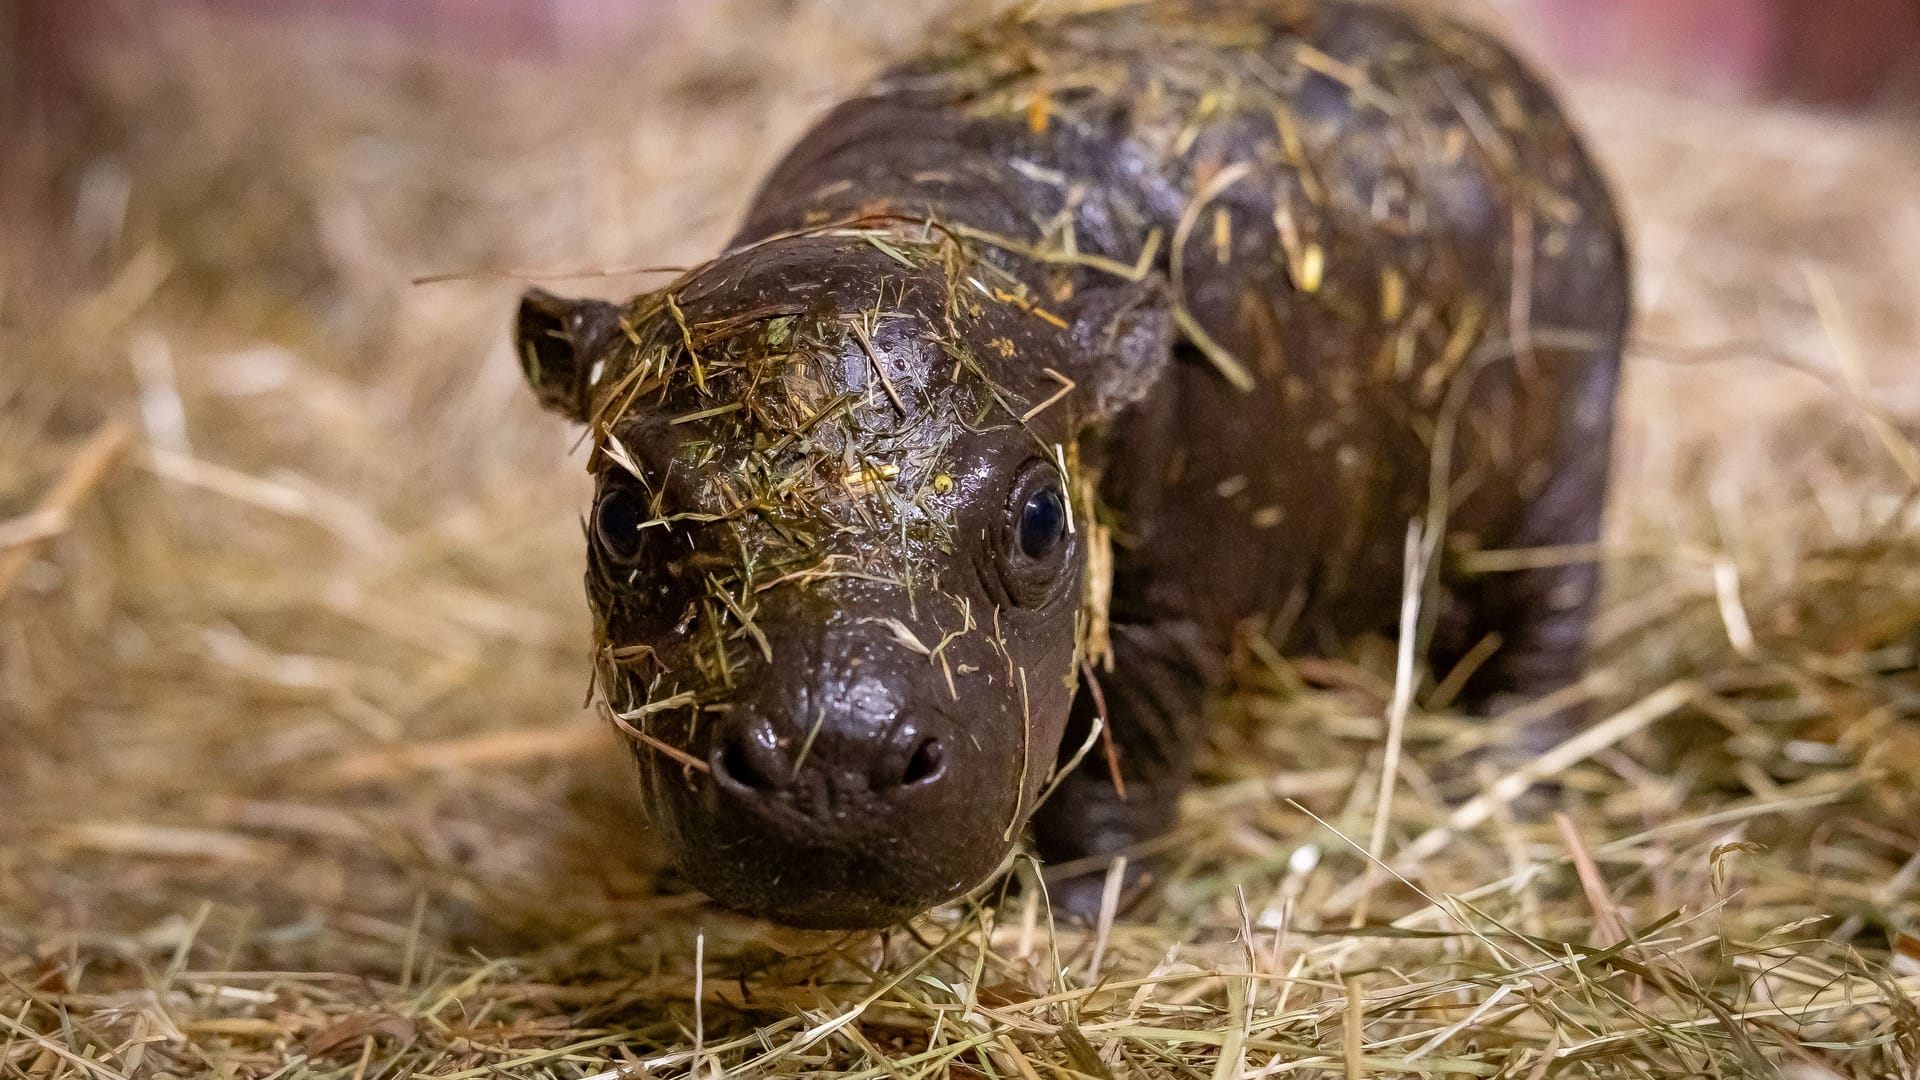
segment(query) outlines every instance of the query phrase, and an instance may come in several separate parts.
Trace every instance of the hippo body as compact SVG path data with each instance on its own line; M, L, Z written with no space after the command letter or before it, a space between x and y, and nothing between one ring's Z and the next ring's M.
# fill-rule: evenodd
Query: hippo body
M1579 675L1598 578L1589 561L1469 578L1454 565L1473 550L1588 545L1598 537L1629 294L1625 245L1608 189L1552 97L1505 49L1479 32L1430 16L1353 0L1162 0L1013 15L890 73L816 124L769 177L726 255L626 307L528 294L519 322L529 376L545 402L595 426L601 484L588 583L601 629L597 669L611 709L633 738L656 823L688 876L726 904L803 926L880 925L974 887L1001 864L1027 821L1046 861L1105 860L1167 829L1232 650L1257 635L1285 653L1322 653L1399 621L1410 528L1435 551L1424 611L1435 672L1477 653L1463 706L1488 712L1562 688ZM1516 755L1564 735L1565 714L1517 735ZM1066 882L1055 898L1084 910L1098 877ZM649 538L644 557L624 558L627 527ZM809 475L812 495L765 479ZM1114 753L1087 753L1104 725Z

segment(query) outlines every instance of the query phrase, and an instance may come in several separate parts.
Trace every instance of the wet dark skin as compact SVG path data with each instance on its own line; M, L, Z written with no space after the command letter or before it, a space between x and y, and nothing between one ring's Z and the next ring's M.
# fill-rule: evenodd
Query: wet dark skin
M1331 652L1359 633L1395 630L1410 522L1436 541L1425 638L1434 670L1477 656L1462 706L1487 715L1564 687L1581 673L1598 572L1564 558L1516 572L1471 577L1457 568L1475 550L1587 545L1598 537L1629 288L1621 229L1604 183L1551 96L1501 47L1477 31L1387 6L1342 2L1168 0L998 21L894 72L820 121L769 178L727 254L624 306L528 293L517 328L529 379L543 403L591 426L597 493L587 532L598 688L636 754L651 820L683 873L722 904L801 927L881 927L978 887L1028 835L1046 862L1097 865L1168 830L1233 649L1255 634L1290 654ZM1083 916L1098 906L1099 871L1055 883L1055 904ZM1524 756L1565 736L1574 716L1560 713L1518 733L1507 752Z

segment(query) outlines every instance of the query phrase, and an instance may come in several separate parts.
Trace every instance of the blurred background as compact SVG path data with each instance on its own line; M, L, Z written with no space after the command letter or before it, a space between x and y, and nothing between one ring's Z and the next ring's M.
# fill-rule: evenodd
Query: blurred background
M179 941L198 897L245 903L278 962L380 955L424 920L449 940L545 940L616 911L682 910L698 903L657 879L632 818L619 748L588 712L579 517L589 491L575 434L533 407L507 343L507 320L523 285L623 297L715 252L763 171L813 116L943 23L1006 5L871 0L12 0L0 3L0 942L117 927L158 949ZM1609 545L1618 555L1602 646L1651 674L1800 635L1819 613L1778 599L1829 551L1905 522L1920 463L1904 434L1920 407L1920 11L1913 0L1511 0L1451 6L1502 29L1561 85L1631 211L1643 316L1631 364ZM1273 737L1234 766L1311 774L1357 752L1337 745L1316 761ZM1919 616L1887 585L1888 626L1903 633Z
M1514 20L1513 33L1558 68L1704 96L1788 98L1852 105L1886 102L1915 90L1920 17L1909 0L1612 0L1487 0L1486 7ZM40 102L85 91L80 67L104 39L141 40L186 8L238 24L288 27L303 22L350 28L355 37L390 37L463 54L480 61L508 58L557 60L641 38L672 41L698 0L176 0L16 0L7 34L18 59L15 91L29 93ZM759 17L778 21L790 15L791 3L765 0ZM847 8L840 0L824 0L818 7ZM917 22L910 5L902 21Z

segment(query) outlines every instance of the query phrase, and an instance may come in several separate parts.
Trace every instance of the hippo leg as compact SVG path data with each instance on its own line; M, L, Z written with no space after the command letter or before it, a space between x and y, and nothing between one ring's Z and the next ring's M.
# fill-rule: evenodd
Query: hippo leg
M1600 567L1590 548L1600 536L1611 454L1611 430L1618 350L1543 355L1543 362L1582 365L1586 376L1567 392L1548 451L1535 459L1552 463L1552 471L1523 504L1511 529L1495 546L1506 549L1565 549L1538 568L1485 574L1465 582L1456 595L1466 600L1465 632L1457 638L1462 649L1495 634L1501 645L1467 683L1459 704L1470 713L1492 717L1570 685L1582 676L1587 657L1589 632L1601 581ZM1557 711L1522 730L1488 756L1498 765L1527 760L1578 732L1586 711L1578 706Z
M1589 563L1501 575L1507 579L1483 592L1488 605L1479 612L1479 638L1498 633L1501 645L1469 682L1458 704L1468 713L1494 718L1570 685L1582 676L1586 660L1590 621L1599 584L1598 565ZM1554 711L1512 734L1511 739L1487 756L1497 763L1515 763L1532 758L1575 734L1585 719L1585 709L1576 705ZM1559 543L1585 543L1580 540L1564 540Z
M1089 921L1098 914L1110 859L1168 830L1176 816L1179 796L1188 782L1207 706L1225 677L1218 647L1209 645L1196 627L1185 624L1112 626L1113 670L1096 672L1098 695L1084 682L1075 698L1071 723L1062 747L1062 767L1086 744L1103 704L1124 793L1116 785L1108 757L1097 743L1032 818L1038 854L1049 864L1094 860L1099 865L1049 884L1054 908ZM1136 858L1128 872L1129 883L1138 880L1141 863Z

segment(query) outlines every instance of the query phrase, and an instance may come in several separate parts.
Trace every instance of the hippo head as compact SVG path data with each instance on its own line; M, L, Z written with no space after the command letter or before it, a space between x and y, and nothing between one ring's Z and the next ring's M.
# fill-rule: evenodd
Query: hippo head
M1089 554L1100 565L1090 469L1080 461L1077 438L1143 394L1167 363L1171 317L1155 288L1118 280L1070 291L1063 276L1044 298L958 242L916 230L838 230L779 239L729 254L623 306L530 292L519 307L517 337L528 379L542 402L590 426L597 491L587 528L598 691L638 760L648 814L680 869L722 904L799 927L850 928L888 925L980 885L1006 860L1058 762L1079 666L1102 606L1089 602Z

